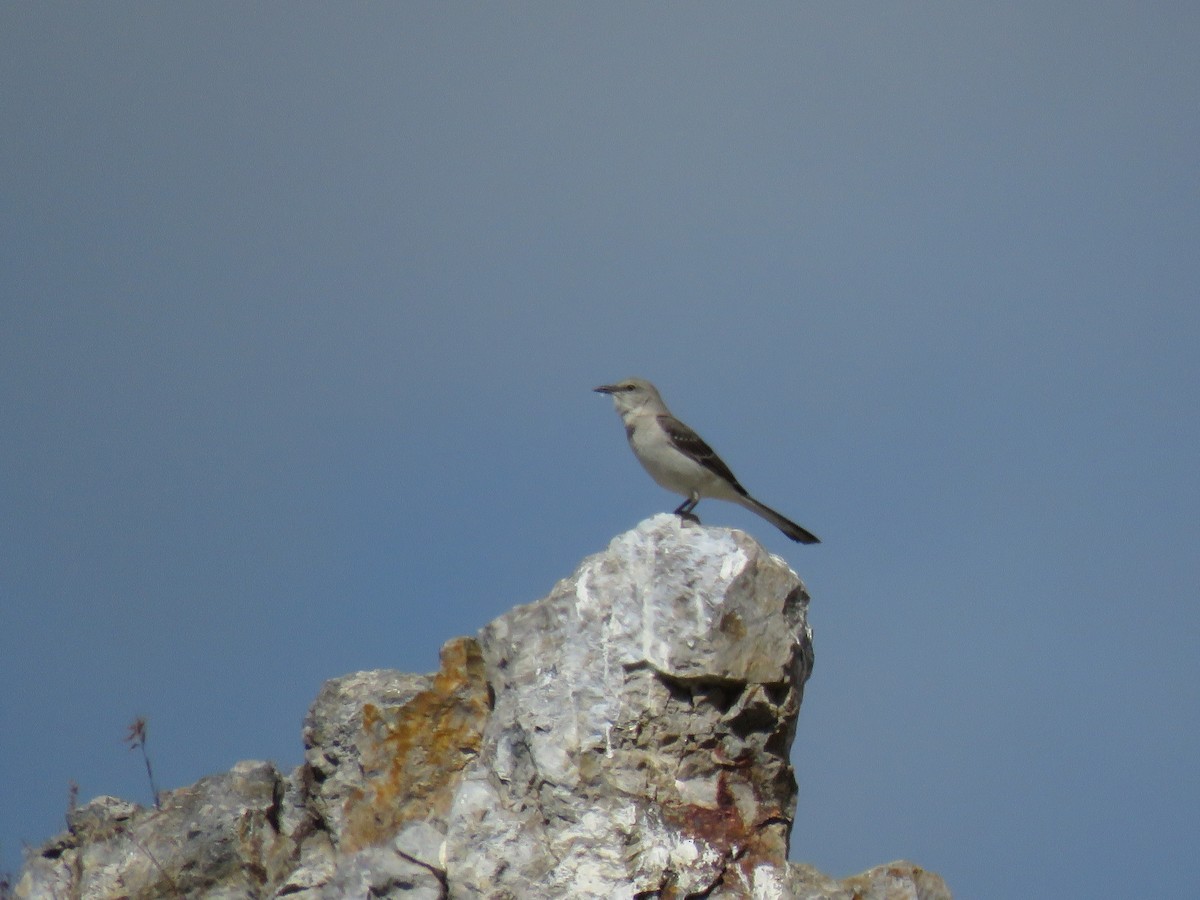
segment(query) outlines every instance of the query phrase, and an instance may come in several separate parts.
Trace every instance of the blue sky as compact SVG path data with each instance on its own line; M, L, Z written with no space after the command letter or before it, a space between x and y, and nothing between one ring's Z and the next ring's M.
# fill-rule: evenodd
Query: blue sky
M1200 563L1200 297L1200 8L1193 4L947 4L635 4L9 4L0 9L0 412L0 857L5 868L61 828L69 789L150 801L141 761L120 742L134 715L145 715L159 785L176 788L250 757L299 764L301 719L324 679L366 668L434 669L440 644L546 592L614 535L677 503L638 470L609 403L590 388L633 373L656 380L672 409L708 439L752 492L823 537L820 547L798 548L742 509L710 501L698 508L706 523L743 527L790 561L811 590L816 659L794 748L801 795L791 854L839 876L903 856L942 873L962 898L1186 896L1200 808Z

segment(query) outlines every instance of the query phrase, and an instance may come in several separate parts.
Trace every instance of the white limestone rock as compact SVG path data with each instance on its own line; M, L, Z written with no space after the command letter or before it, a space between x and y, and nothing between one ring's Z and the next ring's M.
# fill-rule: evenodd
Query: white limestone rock
M285 779L268 763L248 762L163 796L161 811L103 797L71 812L68 829L28 858L14 896L27 900L55 897L322 900L499 900L743 898L757 900L949 900L940 877L901 861L838 882L803 864L786 862L797 792L789 755L802 695L813 662L805 587L787 565L740 531L696 526L664 514L646 521L585 561L542 600L515 608L470 637L447 641L439 672L418 676L387 670L349 674L324 684L304 723L305 763Z
M749 896L750 884L783 881L796 793L788 755L812 654L804 586L786 564L739 531L695 526L663 514L616 538L605 552L589 558L542 601L517 608L493 622L479 636L496 700L478 760L469 768L452 810L447 869L451 896L608 898L665 891L678 895Z

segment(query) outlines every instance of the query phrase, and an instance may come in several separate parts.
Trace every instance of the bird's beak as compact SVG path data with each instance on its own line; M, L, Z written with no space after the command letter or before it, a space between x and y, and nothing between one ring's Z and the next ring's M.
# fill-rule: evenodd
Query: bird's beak
M616 392L617 388L613 385L603 385L595 388L593 391L611 395Z

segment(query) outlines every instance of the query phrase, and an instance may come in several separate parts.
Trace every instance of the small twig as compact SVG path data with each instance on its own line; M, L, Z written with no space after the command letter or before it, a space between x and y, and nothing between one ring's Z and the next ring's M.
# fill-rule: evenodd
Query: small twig
M147 735L147 720L142 716L137 716L129 727L129 732L124 741L129 744L130 750L140 749L143 757L156 809L161 809L158 790L155 783L150 760L146 749Z

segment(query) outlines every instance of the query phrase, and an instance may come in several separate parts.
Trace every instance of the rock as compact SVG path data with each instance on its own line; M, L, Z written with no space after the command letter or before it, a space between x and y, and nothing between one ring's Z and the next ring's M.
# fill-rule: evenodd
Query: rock
M272 764L260 762L240 762L228 773L204 778L193 786L162 794L161 809L147 809L104 796L72 812L69 832L56 841L53 854L42 853L28 865L14 892L17 897L41 898L76 896L97 900L191 896L214 898L259 896L292 867L290 843L278 831L278 814L285 785Z
M790 863L786 897L792 900L951 900L951 894L941 877L905 861L896 861L867 871L839 882L824 875L809 865Z
M403 893L408 900L445 895L444 849L447 816L464 768L478 753L483 727L490 714L491 696L478 643L472 638L455 638L442 647L442 669L434 676L415 676L387 670L353 674L326 683L310 711L304 729L307 764L314 777L309 799L322 827L311 839L336 845L340 858L325 852L320 844L283 886L289 894L315 890L317 897L389 897Z
M351 854L340 862L332 878L315 894L323 900L340 900L344 898L393 898L402 897L406 900L441 900L446 897L446 887L443 877L428 867L420 864L389 848L371 847Z
M325 683L304 722L305 762L286 779L269 763L248 762L162 797L162 809L149 809L102 797L70 813L69 829L28 860L14 895L21 898L362 898L532 900L571 898L753 898L757 900L948 899L942 879L905 862L885 865L840 882L786 859L797 794L789 753L805 683L813 661L805 588L789 567L742 532L684 524L675 516L656 516L615 540L540 601L513 609L472 637L454 638L442 648L440 671L428 676L381 670L348 675Z
M334 841L344 853L383 844L398 836L409 823L422 823L444 834L446 815L462 770L477 753L483 727L490 710L490 693L478 644L471 638L454 638L441 649L442 669L435 676L414 676L388 670L353 674L326 683L309 713L305 726L306 760L313 774L312 806ZM429 839L406 849L414 853L428 852Z
M741 532L685 526L672 516L660 516L615 539L606 552L590 558L540 602L512 610L483 629L480 640L496 699L479 758L470 766L455 801L447 851L451 894L477 896L611 898L623 890L646 897L658 894L737 896L756 880L782 881L795 802L795 783L788 756L802 691L812 660L804 587L786 565Z

